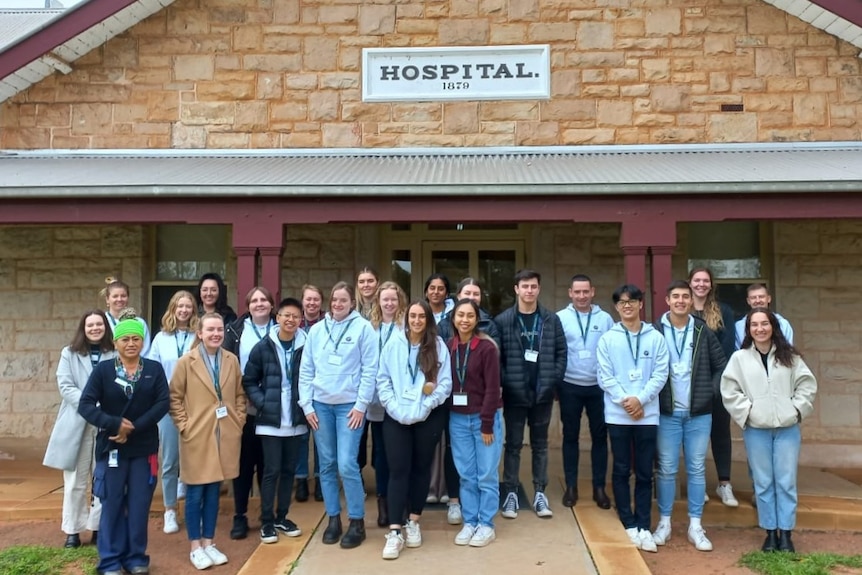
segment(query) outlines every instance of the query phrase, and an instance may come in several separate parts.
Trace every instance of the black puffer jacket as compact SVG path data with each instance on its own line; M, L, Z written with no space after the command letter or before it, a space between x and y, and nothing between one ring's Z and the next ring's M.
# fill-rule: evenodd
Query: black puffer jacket
M484 309L480 309L480 315L477 330L490 336L497 344L499 348L501 344L500 331L491 316ZM437 324L438 334L448 345L449 341L456 333L452 325L452 314L454 310L451 310L442 317L441 321Z
M524 352L517 312L517 304L496 317L494 321L500 332L500 348L503 400L504 406L515 407L531 407L537 404L548 403L554 401L555 385L564 377L567 361L567 346L564 332L560 320L556 314L539 305L538 310L541 320L541 327L538 362L538 380L536 389L531 389L528 384L528 377L524 369Z
M282 380L283 376L278 354L284 352L271 337L266 337L254 346L250 354L242 379L243 387L250 401L257 409L256 424L281 428L282 404L281 406ZM300 365L305 337L305 333L300 330L295 335L294 350L291 356L291 364L292 368L290 404L291 412L291 422L294 427L306 424L306 418L298 403L299 396L298 385Z
M721 344L715 333L707 327L704 321L694 316L694 323L692 337L693 351L689 411L691 416L704 415L712 412L714 399L719 397L719 388L721 376L725 368L727 360ZM669 375L667 383L662 389L659 395L660 412L664 415L673 415L673 389ZM653 325L663 335L665 327L661 320Z

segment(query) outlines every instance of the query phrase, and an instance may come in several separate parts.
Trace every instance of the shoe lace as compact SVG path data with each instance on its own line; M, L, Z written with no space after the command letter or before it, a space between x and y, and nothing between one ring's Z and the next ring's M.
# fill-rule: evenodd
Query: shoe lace
M536 494L535 507L537 511L542 511L548 508L548 504L545 494L540 492Z
M509 493L505 502L504 506L505 510L510 511L514 511L519 509L519 504L517 496L513 493Z

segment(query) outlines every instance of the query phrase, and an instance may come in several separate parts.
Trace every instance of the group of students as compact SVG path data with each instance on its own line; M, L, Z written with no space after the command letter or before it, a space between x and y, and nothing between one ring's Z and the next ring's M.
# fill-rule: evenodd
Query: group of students
M422 544L420 521L426 502L436 498L431 475L446 477L450 524L464 524L453 542L481 548L495 539L494 516L515 519L521 506L519 472L525 425L530 427L534 512L544 519L553 515L546 495L548 431L554 399L559 399L563 426L564 507L577 504L578 441L582 412L587 412L591 438L593 500L604 510L612 505L605 491L609 436L613 455L612 488L620 519L635 546L651 552L671 538L670 519L680 447L684 452L688 479L689 539L699 551L713 548L700 523L705 495L705 456L710 437L719 474L718 494L726 505L737 504L730 486L730 417L743 428L761 525L768 531L764 549L791 549L796 503L795 476L800 439L798 422L811 412L817 383L786 335L790 324L769 310L757 284L749 290L750 313L734 329L732 312L717 302L709 270L693 270L688 282L676 282L667 289L668 311L655 326L640 321L643 294L636 286L624 285L612 294L620 323L591 302L596 293L588 276L574 275L569 292L572 304L555 314L538 303L542 276L533 270L520 270L513 279L516 304L493 319L481 308L482 289L470 277L459 283L453 299L447 277L435 273L426 281L424 298L411 301L400 287L364 267L354 285L340 281L330 290L327 314L321 289L304 285L300 299L287 298L276 304L269 290L258 285L246 295L247 313L238 318L227 304L225 284L216 273L202 276L196 293L181 291L173 295L152 344L146 323L127 308L129 287L112 278L104 293L108 309L84 312L71 345L63 350L57 374L63 403L43 463L64 470L63 528L67 548L80 545L79 533L88 528L99 548L99 573L148 573L146 519L161 466L166 533L178 532L177 499L184 494L191 563L200 570L229 561L213 543L222 481L233 480L235 510L231 538L247 537L249 494L257 474L261 498L260 541L273 544L280 534L296 538L302 531L288 516L295 483L297 501L308 500L309 430L315 446L315 498L323 500L328 518L322 542L352 549L365 541L365 488L361 473L369 427L378 499L378 526L389 527L382 555L387 560ZM657 456L660 521L650 532L651 483ZM348 526L342 527L339 479L346 499ZM633 464L636 478L633 509L629 481ZM502 499L497 471L503 455ZM93 500L87 492L93 466Z

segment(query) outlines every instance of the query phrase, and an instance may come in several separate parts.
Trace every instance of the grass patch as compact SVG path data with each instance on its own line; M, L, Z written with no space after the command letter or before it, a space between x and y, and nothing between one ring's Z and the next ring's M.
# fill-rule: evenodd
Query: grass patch
M741 565L763 575L831 575L834 569L839 567L856 568L862 568L862 555L849 556L832 553L793 554L789 553L766 553L758 551L745 554L740 560Z
M75 564L80 565L80 572L90 575L95 575L95 561L97 557L97 552L94 546L85 546L75 549L69 549L36 545L27 545L25 546L15 546L0 550L0 572L4 575L62 575L69 573L68 569Z

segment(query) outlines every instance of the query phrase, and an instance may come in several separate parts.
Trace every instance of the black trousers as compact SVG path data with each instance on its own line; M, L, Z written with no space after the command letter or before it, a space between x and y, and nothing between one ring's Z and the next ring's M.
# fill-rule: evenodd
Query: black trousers
M264 461L263 479L260 487L261 499L261 524L270 524L277 520L286 518L289 511L295 472L300 448L303 441L307 441L307 434L288 437L260 436Z
M711 447L719 481L730 481L731 474L732 444L730 426L730 416L723 404L720 396L713 400L711 436Z
M235 515L246 515L248 508L248 503L255 474L257 472L258 487L261 487L264 467L263 452L260 439L255 433L256 419L254 415L248 415L242 434L238 477L233 480Z

